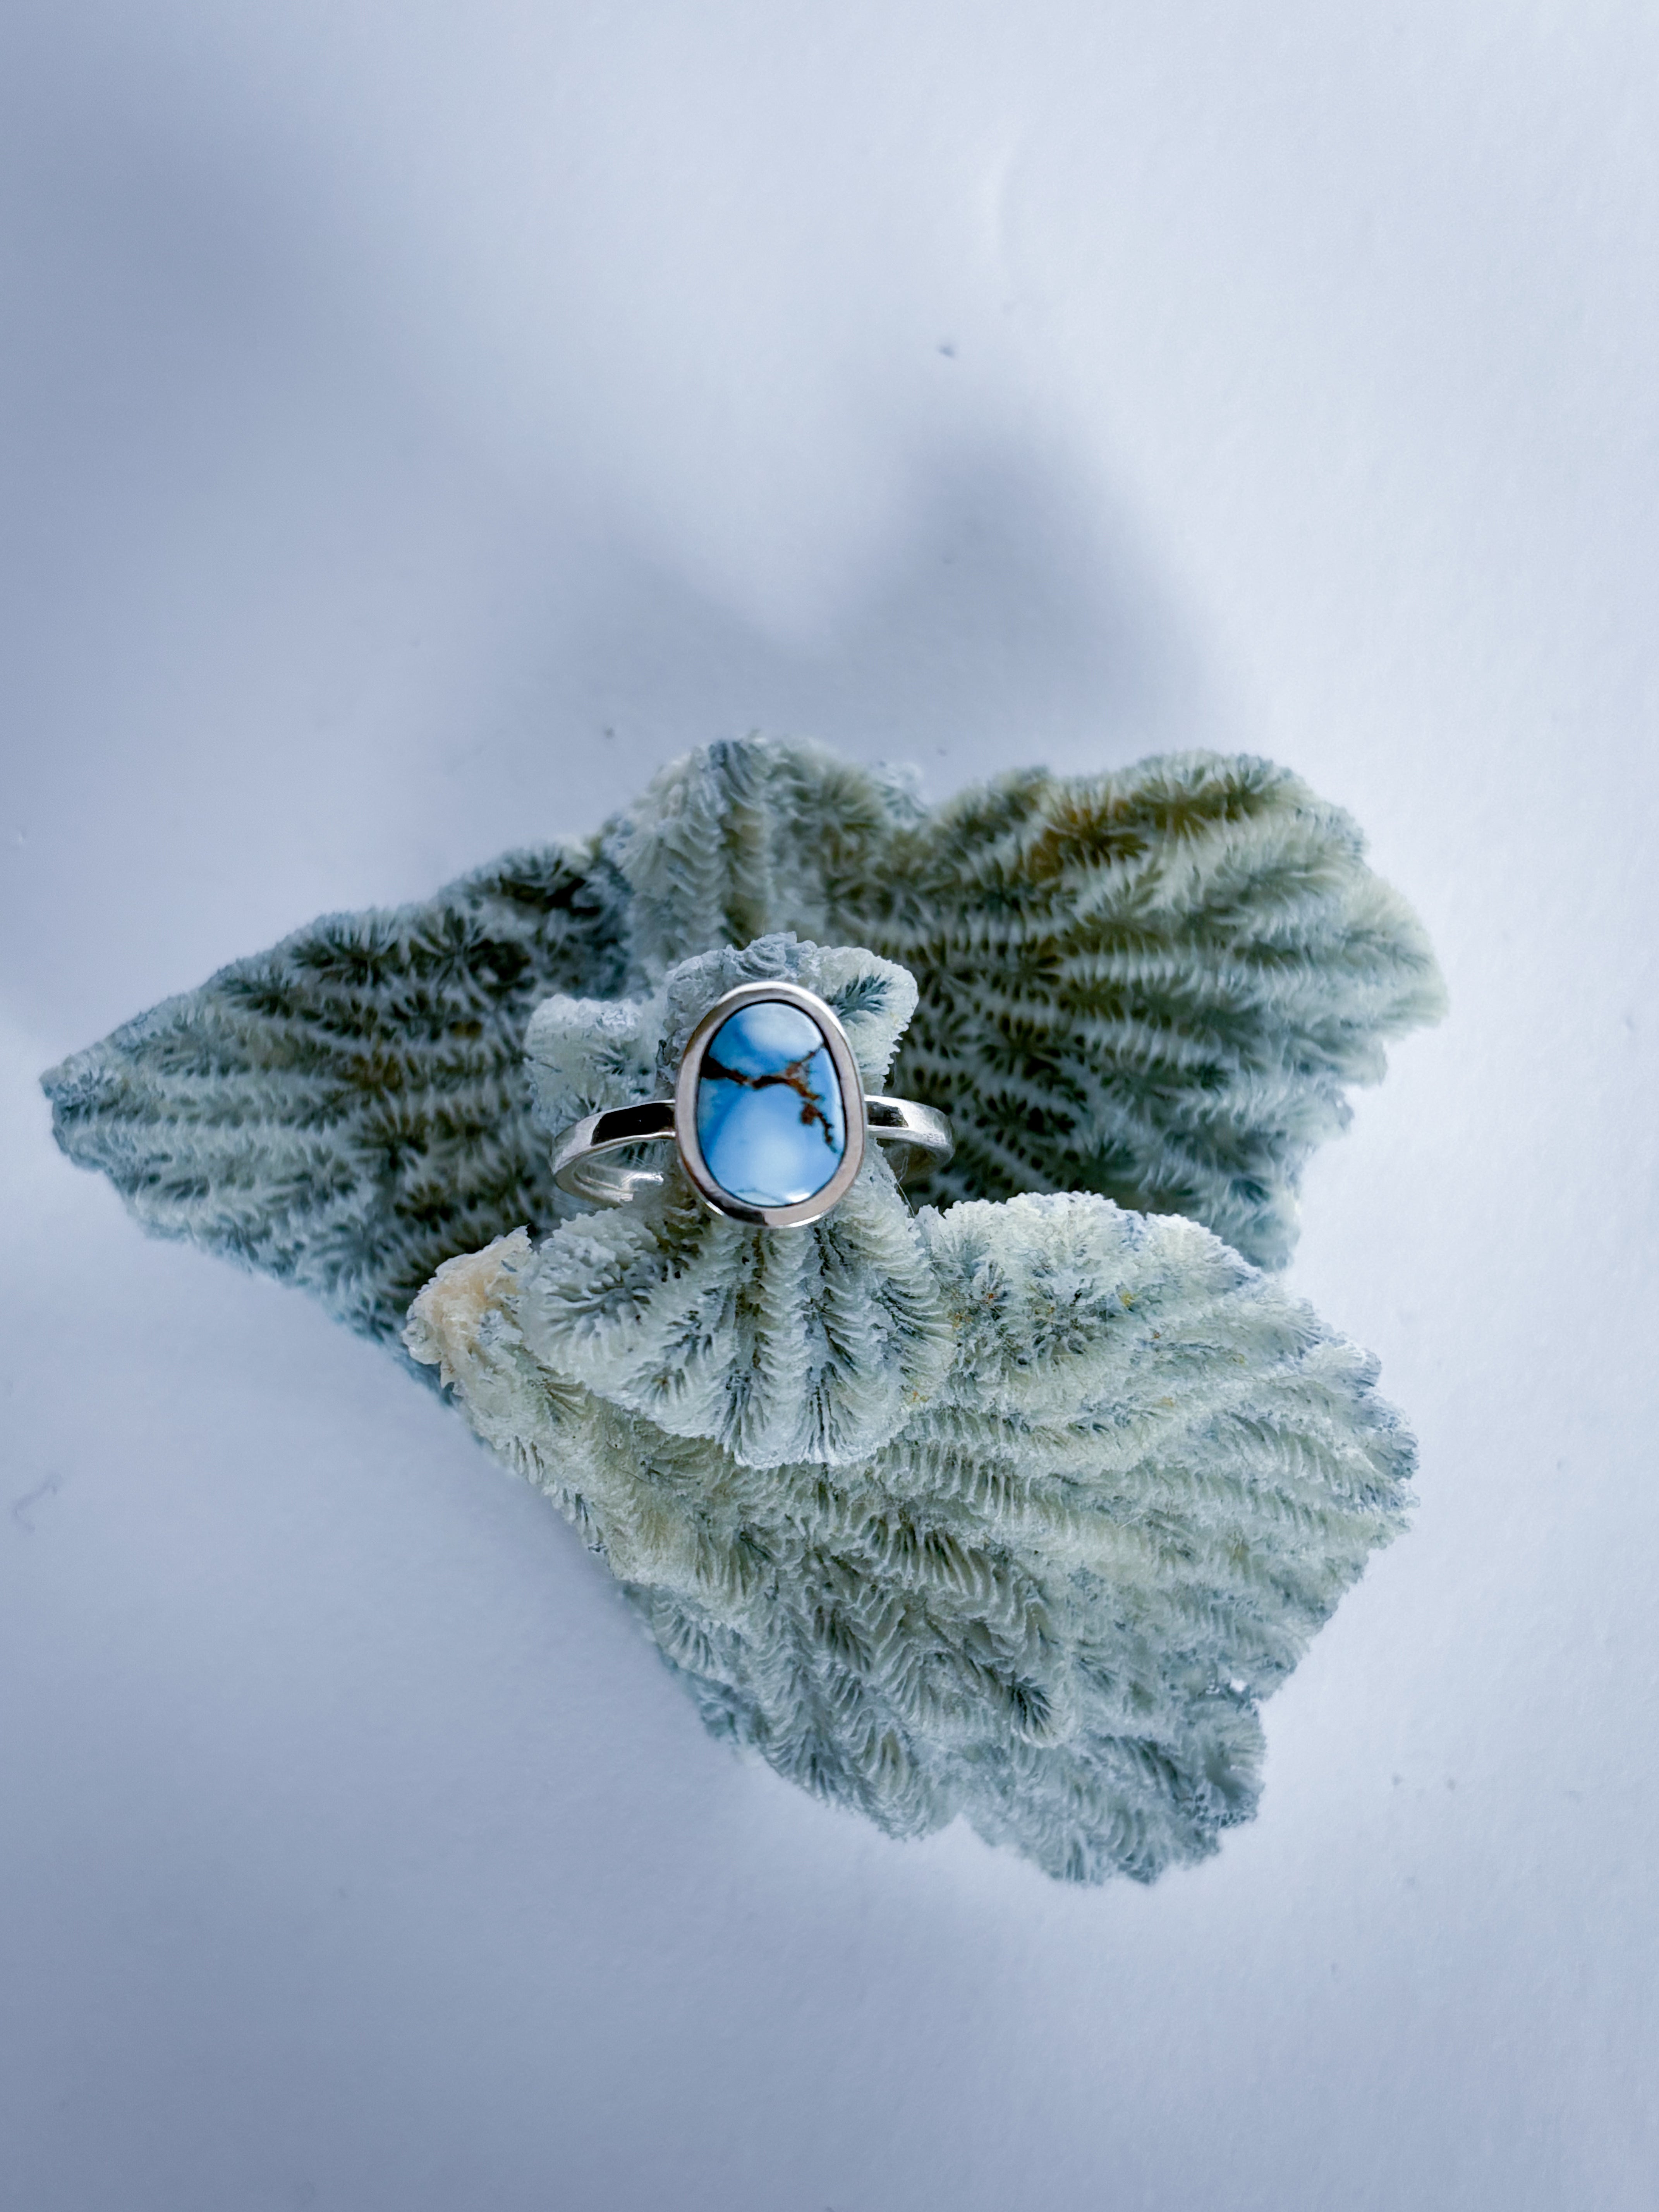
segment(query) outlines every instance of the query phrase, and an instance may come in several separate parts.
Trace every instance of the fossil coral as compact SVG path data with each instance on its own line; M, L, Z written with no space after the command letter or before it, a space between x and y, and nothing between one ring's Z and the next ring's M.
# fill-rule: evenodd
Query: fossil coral
M198 990L166 1001L45 1076L59 1143L73 1160L105 1170L146 1230L177 1237L307 1289L349 1325L395 1343L410 1299L442 1260L520 1222L550 1223L557 1214L544 1142L533 1127L523 1059L524 1032L534 1006L551 990L615 991L623 981L626 890L603 866L559 848L510 856L452 886L425 906L323 919L264 954L227 967Z
M481 1437L556 1500L620 1579L714 1729L757 1748L782 1773L900 1835L927 1832L959 1814L1066 1878L1141 1877L1213 1849L1218 1832L1254 1810L1261 1745L1256 1710L1403 1511L1411 1442L1373 1389L1374 1364L1194 1222L1129 1212L1095 1194L1028 1196L912 1214L873 1154L837 1212L784 1236L707 1216L675 1166L643 1204L563 1223L538 1248L523 1230L442 1266L412 1307L408 1343L455 1389ZM654 1091L701 1012L737 981L788 975L836 1006L869 1082L879 1081L915 997L909 976L876 956L772 938L676 965L645 1000L608 1005L555 999L531 1024L540 1118L552 1125Z
M554 1497L607 1560L712 1727L896 1834L966 1816L1054 1873L1087 1881L1200 1856L1255 1805L1261 1743L1256 1709L1404 1510L1412 1449L1367 1360L1250 1265L1285 1256L1301 1163L1346 1115L1343 1085L1380 1074L1382 1040L1438 1012L1440 984L1418 924L1364 867L1353 825L1268 763L1190 755L1091 780L1017 774L927 813L903 782L805 748L750 741L689 756L591 841L511 856L414 908L325 921L133 1022L46 1078L64 1150L108 1173L143 1223L303 1284L352 1326L393 1342L453 1389L481 1437ZM722 991L756 976L798 980L836 1007L868 1086L889 1082L952 1113L960 1151L933 1188L961 1203L913 1215L873 1149L842 1205L805 1229L776 1235L704 1213L672 1159L659 1191L623 1212L592 1214L550 1183L550 1139L588 1111L665 1093L691 1027Z
M1296 1182L1310 1152L1348 1121L1343 1085L1380 1079L1384 1040L1440 1015L1443 990L1422 928L1400 896L1366 869L1357 826L1287 771L1260 759L1194 753L1148 760L1118 774L1071 779L1020 770L926 813L896 784L850 769L815 750L755 744L713 747L668 769L601 845L635 890L630 953L636 983L692 949L781 928L856 941L903 963L917 978L921 1003L896 1081L954 1119L957 1155L937 1179L940 1196L1005 1196L1022 1189L1089 1188L1130 1206L1198 1218L1261 1265L1282 1265L1294 1243Z
M754 740L712 746L665 769L637 806L586 842L509 856L415 908L326 919L132 1022L46 1076L59 1142L75 1160L106 1171L143 1224L302 1284L353 1327L395 1341L409 1299L441 1261L523 1224L544 1233L572 1210L553 1190L520 1060L531 1010L551 992L605 999L650 988L685 956L777 932L868 945L914 974L921 999L895 1082L953 1115L958 1156L933 1187L940 1198L1084 1188L1141 1210L1187 1212L1265 1265L1282 1261L1293 1236L1295 1181L1309 1151L1346 1118L1343 1085L1380 1074L1382 1040L1438 1012L1439 982L1419 927L1399 898L1366 870L1354 825L1286 772L1258 760L1188 754L1090 779L1021 771L926 812L900 779L841 763L816 748Z
M872 1158L836 1211L808 1229L781 1235L738 1224L680 1200L666 1217L659 1208L586 1215L560 1232L566 1275L538 1309L537 1346L556 1344L562 1374L672 1434L709 1438L744 1465L851 1458L885 1443L936 1379L951 1340L917 1231L884 1162ZM879 1088L916 998L905 971L860 951L822 949L780 935L682 963L648 1000L616 1006L555 998L537 1012L528 1036L538 1121L554 1133L598 1107L626 1105L667 1089L692 1028L714 1000L739 983L777 977L804 985L831 1005L845 1029L867 1088Z

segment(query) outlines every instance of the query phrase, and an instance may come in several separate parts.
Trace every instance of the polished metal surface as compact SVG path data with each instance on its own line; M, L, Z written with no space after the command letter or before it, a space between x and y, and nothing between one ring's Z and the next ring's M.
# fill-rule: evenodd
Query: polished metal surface
M678 1074L674 1097L596 1111L567 1131L553 1155L553 1173L560 1188L592 1203L621 1206L662 1186L662 1170L614 1157L666 1139L675 1141L688 1176L706 1206L729 1218L770 1227L801 1226L828 1213L850 1188L861 1166L867 1138L940 1162L951 1157L954 1141L947 1116L915 1101L863 1093L856 1061L840 1022L825 1002L800 987L780 981L742 985L717 1001L693 1030ZM742 1011L771 1002L805 1015L821 1036L839 1090L842 1136L836 1166L818 1188L797 1199L770 1205L735 1192L713 1172L699 1127L699 1103L705 1098L705 1065L712 1041ZM781 1084L791 1079L781 1071L754 1081ZM817 1115L815 1100L805 1110Z

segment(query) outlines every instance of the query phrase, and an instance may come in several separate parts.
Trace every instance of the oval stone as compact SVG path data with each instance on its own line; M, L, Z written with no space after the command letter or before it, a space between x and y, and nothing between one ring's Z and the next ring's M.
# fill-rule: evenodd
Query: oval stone
M782 1207L801 1202L819 1192L839 1168L847 1149L845 1109L833 1060L822 1030L805 1012L786 1002L758 1000L739 1008L721 1024L707 1044L698 1073L695 1116L698 1142L708 1173L732 1197L751 1206Z

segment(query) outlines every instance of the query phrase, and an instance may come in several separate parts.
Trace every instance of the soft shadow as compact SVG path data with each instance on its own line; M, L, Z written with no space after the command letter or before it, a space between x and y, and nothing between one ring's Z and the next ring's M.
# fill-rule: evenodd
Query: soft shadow
M521 792L546 786L550 739L558 753L562 808L602 769L589 749L629 769L629 781L696 743L754 730L817 738L861 758L915 761L935 795L969 780L1035 761L1070 771L1103 768L1153 751L1237 742L1192 623L1158 579L1156 561L1133 521L1095 490L1079 491L1059 461L1009 441L926 456L915 468L906 526L872 556L867 585L822 638L805 644L768 631L679 572L620 542L609 547L549 623L554 642L516 674L498 723Z
M58 108L11 134L6 246L23 342L1 370L10 493L1 618L13 759L0 835L0 929L7 999L60 1052L322 911L414 897L505 848L593 828L674 754L714 738L756 730L820 738L861 758L915 761L933 795L1021 762L1083 771L1170 748L1231 741L1194 617L1168 585L1152 536L1089 458L1025 432L918 430L893 525L809 635L785 635L724 592L710 566L611 517L579 454L531 480L489 434L489 394L447 389L304 155L258 116L244 128L65 80ZM992 381L975 420L1025 404Z

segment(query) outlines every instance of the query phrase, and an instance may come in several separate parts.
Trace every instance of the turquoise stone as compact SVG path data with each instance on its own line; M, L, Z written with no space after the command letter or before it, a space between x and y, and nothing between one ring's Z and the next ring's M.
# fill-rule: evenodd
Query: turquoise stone
M823 1033L806 1012L783 1001L757 1000L738 1009L713 1034L701 1063L696 1103L697 1138L708 1173L732 1197L750 1205L781 1208L812 1197L830 1180L844 1157L847 1143L844 1108L836 1068Z

